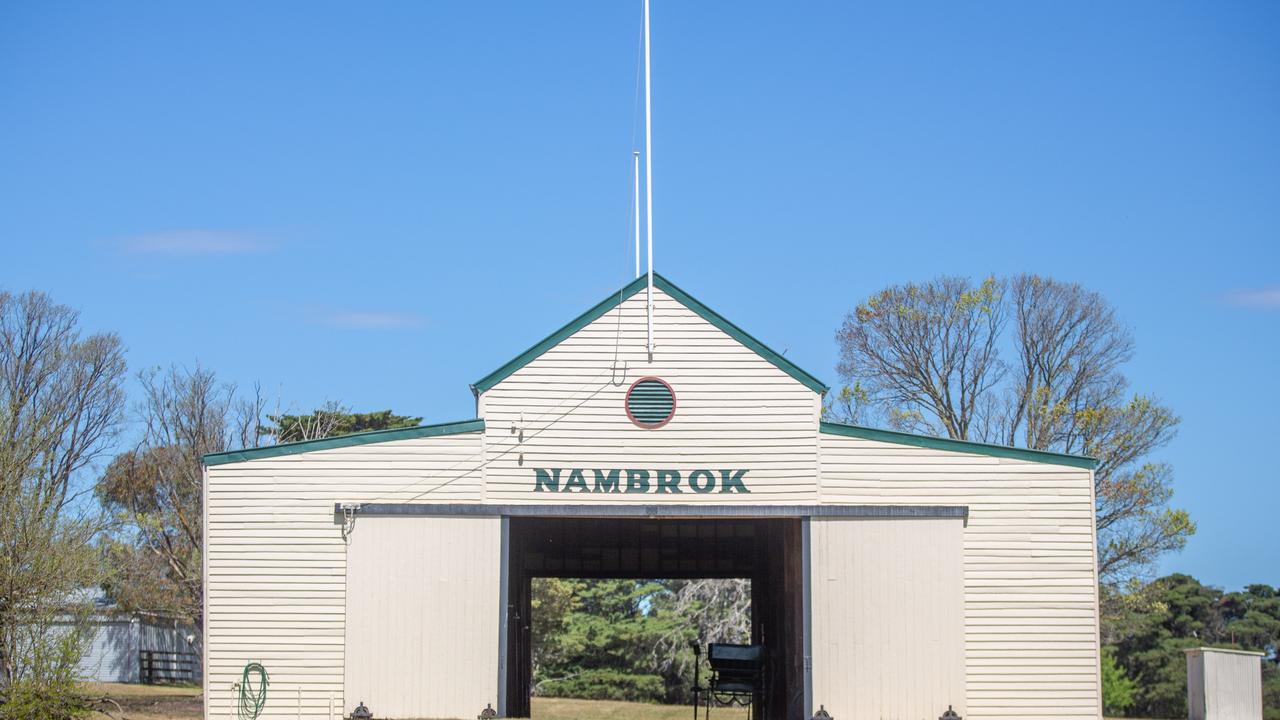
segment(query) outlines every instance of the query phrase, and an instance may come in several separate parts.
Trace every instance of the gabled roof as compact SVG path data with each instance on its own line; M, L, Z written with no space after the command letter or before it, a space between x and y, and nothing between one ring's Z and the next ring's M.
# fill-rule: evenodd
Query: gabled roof
M384 430L369 431L313 440L287 443L270 446L207 454L202 457L203 464L207 466L261 459L321 450L376 443L483 431L486 427L482 418L463 421Z
M641 275L631 282L513 359L474 383L471 388L477 395L486 391L567 338L647 287L647 276ZM823 395L829 389L825 384L684 291L659 274L654 272L654 285L705 320L759 355L799 382L815 392Z
M820 425L820 433L926 448L1061 465L1094 470L1100 462L1096 458L970 441L920 435L847 424L822 421Z

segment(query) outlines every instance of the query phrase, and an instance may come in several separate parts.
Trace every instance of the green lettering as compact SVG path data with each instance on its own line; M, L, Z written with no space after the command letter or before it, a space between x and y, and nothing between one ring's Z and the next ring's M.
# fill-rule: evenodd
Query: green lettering
M683 491L679 487L681 476L679 471L671 470L658 470L656 480L657 484L656 493L680 493Z
M688 482L692 490L696 493L709 493L714 489L715 483L715 476L710 470L695 470L689 475ZM698 485L698 479L700 476L705 477L706 481L705 485Z
M557 492L559 488L560 469L553 469L554 477L543 469L535 469L535 475L536 479L535 492L540 492L544 491L544 486L547 492Z
M620 492L619 481L620 471L616 469L609 471L607 475L600 469L593 470L595 480L595 484L593 492L600 493L606 492L615 493Z
M572 489L577 488L579 492L588 492L583 471L580 469L573 469L568 479L565 484L563 492L568 492Z
M747 489L742 480L747 471L746 469L734 471L728 470L721 470L721 486L720 493L729 493L733 492L750 493L749 489Z
M627 470L627 476L628 480L626 493L646 493L649 489L649 472L646 470Z

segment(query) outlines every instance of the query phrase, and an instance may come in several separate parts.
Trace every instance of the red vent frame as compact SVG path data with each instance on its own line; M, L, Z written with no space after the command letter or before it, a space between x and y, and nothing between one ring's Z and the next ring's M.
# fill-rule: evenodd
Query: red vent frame
M669 423L675 416L678 405L678 398L670 383L657 376L645 376L637 379L629 386L624 396L624 409L629 420L638 427L645 429L658 429ZM658 423L646 423L636 418L632 413L630 407L630 398L632 392L638 384L646 381L655 381L665 386L672 399L671 411L667 418Z

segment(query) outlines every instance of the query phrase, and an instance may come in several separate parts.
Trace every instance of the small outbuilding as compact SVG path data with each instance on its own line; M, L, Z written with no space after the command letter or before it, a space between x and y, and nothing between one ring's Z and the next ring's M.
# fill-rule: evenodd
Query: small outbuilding
M247 661L265 664L272 681L264 718L343 718L362 701L379 718L475 718L489 704L503 717L530 716L532 578L539 577L644 578L744 577L751 581L753 642L765 646L767 682L754 716L767 720L805 720L821 707L839 719L937 718L949 708L968 719L1101 718L1093 459L914 435L823 421L823 383L660 275L650 290L643 275L472 385L477 413L474 419L211 455L205 458L206 718L225 718L236 702L233 689Z
M1263 717L1261 663L1264 654L1260 652L1214 648L1185 649L1187 659L1188 709L1190 720L1259 720Z
M85 649L76 669L77 677L84 681L126 683L174 682L192 683L201 681L202 659L193 629L174 619L150 613L124 612L111 605L103 605L86 620L78 624L86 634ZM65 632L71 631L71 625L54 626Z

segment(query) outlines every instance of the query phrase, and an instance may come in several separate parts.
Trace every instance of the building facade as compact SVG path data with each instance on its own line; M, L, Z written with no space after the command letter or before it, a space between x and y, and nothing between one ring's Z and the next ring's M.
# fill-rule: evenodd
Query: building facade
M529 584L532 577L750 577L753 591L753 635L769 651L769 695L759 706L763 718L806 719L820 706L845 719L936 718L951 705L964 718L1101 718L1092 459L823 422L823 384L662 277L655 276L651 354L643 276L475 384L476 419L213 455L206 457L206 717L225 717L245 662L263 662L272 676L265 717L344 717L361 701L382 718L472 718L489 703L503 716L528 716Z

